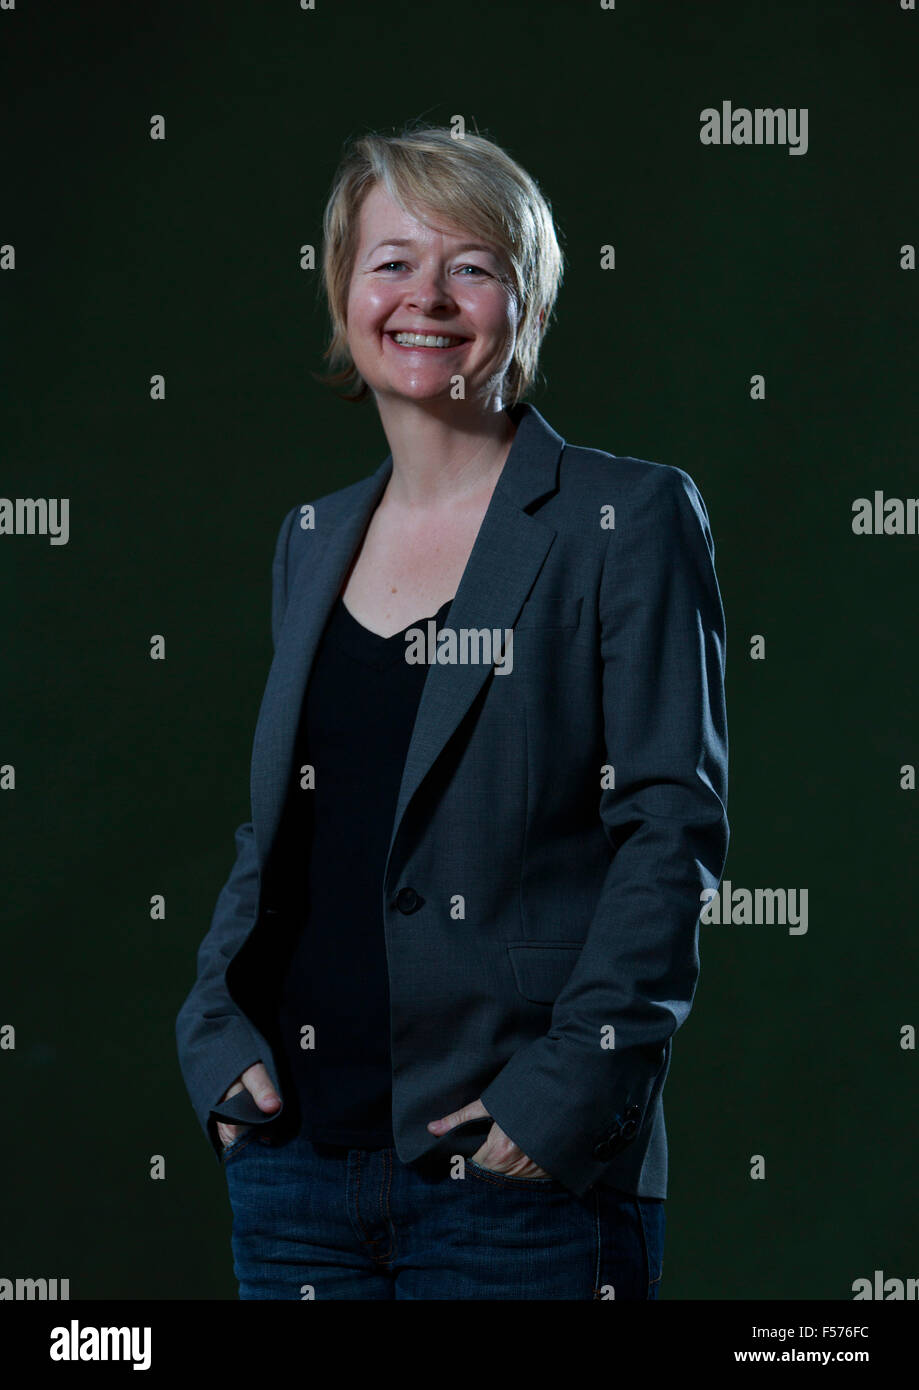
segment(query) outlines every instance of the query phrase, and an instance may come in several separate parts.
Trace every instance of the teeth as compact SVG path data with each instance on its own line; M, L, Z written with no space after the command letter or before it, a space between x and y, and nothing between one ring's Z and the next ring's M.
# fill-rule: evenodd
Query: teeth
M393 335L396 342L401 345L412 346L438 347L442 348L452 346L459 343L462 339L453 337L417 334L413 333L400 332Z

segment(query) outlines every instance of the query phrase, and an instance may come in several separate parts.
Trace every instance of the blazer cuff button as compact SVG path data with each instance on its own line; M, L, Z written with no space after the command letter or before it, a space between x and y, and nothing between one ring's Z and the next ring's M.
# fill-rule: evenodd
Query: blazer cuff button
M409 915L416 911L423 905L424 899L411 887L403 887L396 895L392 905L405 915Z

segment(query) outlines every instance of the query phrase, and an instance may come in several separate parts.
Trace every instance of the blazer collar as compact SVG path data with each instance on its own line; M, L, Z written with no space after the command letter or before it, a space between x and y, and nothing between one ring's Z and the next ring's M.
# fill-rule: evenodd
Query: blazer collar
M311 556L301 564L289 596L259 714L253 748L251 772L252 819L260 864L266 865L283 813L303 698L320 636L341 590L343 580L392 472L391 453L371 475L348 490L350 506L334 519L321 520L322 508L317 509L318 530L310 540ZM559 461L565 442L532 405L522 403L507 409L518 428L482 522L445 624L451 628L511 629L555 538L555 531L530 515L526 509L557 488ZM492 666L471 665L429 666L403 771L390 843L391 856L409 803L486 681Z

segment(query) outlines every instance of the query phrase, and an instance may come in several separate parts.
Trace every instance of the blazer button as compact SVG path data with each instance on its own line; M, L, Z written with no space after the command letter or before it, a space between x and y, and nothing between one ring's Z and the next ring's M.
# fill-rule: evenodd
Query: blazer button
M626 1109L623 1122L621 1128L621 1132L623 1139L630 1140L634 1138L638 1131L640 1126L640 1107L633 1105Z
M405 915L409 915L415 912L423 905L424 899L411 887L404 887L397 894L393 902L394 906Z

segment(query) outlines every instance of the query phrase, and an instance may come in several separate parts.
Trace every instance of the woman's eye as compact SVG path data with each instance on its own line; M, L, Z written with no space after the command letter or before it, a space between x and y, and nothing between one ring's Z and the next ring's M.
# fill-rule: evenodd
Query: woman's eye
M471 263L458 267L458 271L474 271L478 275L488 275L488 273L484 268ZM405 261L391 261L382 264L377 268L381 270L389 270L393 268L406 267Z

